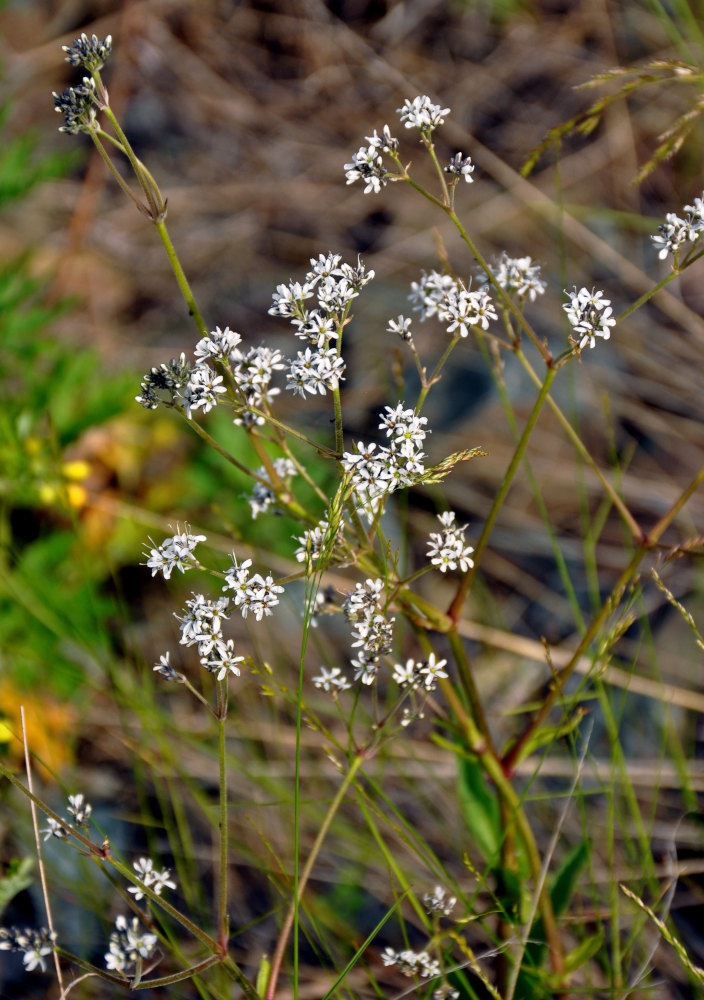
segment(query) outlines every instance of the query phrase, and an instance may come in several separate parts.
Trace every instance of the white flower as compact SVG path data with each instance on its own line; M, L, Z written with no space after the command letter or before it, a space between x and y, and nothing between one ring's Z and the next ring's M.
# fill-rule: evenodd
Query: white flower
M351 684L343 674L340 668L336 667L329 670L322 665L320 674L312 678L315 687L334 694L339 691L350 689Z
M388 124L383 125L382 135L378 135L375 128L373 136L367 136L366 138L370 145L381 152L386 153L395 152L398 148L399 140L391 136Z
M401 687L408 687L414 689L420 685L421 681L419 668L421 664L416 664L415 660L411 658L404 664L395 664L392 675L392 679Z
M206 540L206 535L195 535L190 532L189 526L186 522L182 533L177 524L177 532L171 537L165 539L160 545L156 546L152 539L148 539L154 547L150 550L146 565L152 569L152 577L158 572L161 572L165 579L169 579L173 570L178 569L183 573L197 564L197 559L192 555L198 543Z
M424 95L415 97L412 101L406 98L403 107L396 109L400 116L400 120L404 123L406 128L416 127L429 132L433 130L444 122L444 116L450 113L450 109L431 103L430 98Z
M461 526L454 523L455 513L450 510L438 516L442 526L442 532L431 532L427 553L432 565L436 566L444 573L450 570L454 570L458 567L464 572L473 567L473 560L469 557L474 550L471 546L465 545L464 535L468 525Z
M360 179L365 182L364 193L378 193L387 182L387 172L383 165L383 160L375 145L361 146L357 153L353 154L352 160L344 165L348 185Z
M68 835L68 831L64 825L51 817L47 817L47 827L39 831L43 834L45 834L44 841L48 841L51 837L55 837L58 839L65 839Z
M224 376L219 375L206 364L199 364L192 373L182 393L182 398L185 412L188 419L192 419L192 410L201 408L205 414L215 407L218 401L218 395L227 391L225 386L221 384Z
M147 888L151 888L159 896L164 888L176 889L176 883L171 880L171 874L169 869L165 869L159 872L154 869L153 862L150 858L143 857L132 864L137 876ZM130 886L127 891L134 895L136 901L142 900L145 894L140 886Z
M547 285L540 277L540 265L533 263L531 256L519 258L513 258L503 251L499 258L490 265L490 269L498 285L510 295L516 295L521 301L527 298L534 302L537 296L544 294ZM487 275L481 270L478 275L480 279L485 285L488 281Z
M460 178L464 178L467 183L472 183L473 179L472 174L475 168L470 156L463 158L462 153L458 152L450 160L444 168L444 172L451 174L453 178L449 185L457 184Z
M456 903L456 897L450 896L447 892L444 887L437 884L432 892L424 894L423 899L423 904L428 914L439 913L447 917L452 911Z
M74 818L76 825L87 827L92 813L92 805L86 801L82 793L68 796L69 804L67 810Z
M161 655L159 663L154 666L153 670L158 673L167 680L183 680L183 675L177 672L170 662L170 653L168 650L165 654Z
M218 327L207 336L197 342L194 352L196 358L203 360L209 359L218 360L224 362L229 360L229 356L241 341L241 336L227 327L223 330Z
M234 639L223 640L217 638L213 643L209 653L200 658L201 665L210 672L216 675L216 680L221 681L230 673L236 676L240 676L240 669L238 665L245 660L245 656L235 656Z
M580 351L588 344L592 349L595 345L595 337L600 337L607 341L610 336L610 328L616 325L616 321L612 316L612 311L610 300L603 298L603 292L594 290L590 291L584 286L578 292L575 285L573 292L565 292L569 297L570 301L562 306L567 314L568 320L577 334L581 336L579 343Z
M288 376L289 383L287 387L305 398L305 393L315 394L316 392L324 395L327 389L337 389L346 365L335 349L312 352L308 347L304 352L298 352L297 358L291 364Z
M110 937L109 952L104 955L107 968L115 971L126 972L133 969L136 965L138 957L145 958L150 958L154 952L158 940L156 935L147 933L140 929L138 917L132 917L129 923L124 915L119 915L115 921L115 928Z
M407 318L400 314L395 321L394 319L389 320L387 328L387 332L394 333L401 337L402 340L409 342L412 338L410 327L412 322L412 318Z
M430 692L434 690L436 686L437 679L442 678L447 678L448 674L442 669L447 663L446 659L436 660L435 654L431 653L427 661L419 667L419 673L423 676L423 680L426 691Z
M698 239L704 228L704 222L700 213L700 207L701 199L697 199L694 205L685 207L685 211L691 211L695 214L686 219L682 219L674 213L667 213L665 223L658 226L658 235L651 237L652 241L661 248L658 254L660 259L665 259L670 253L676 255L685 241L693 242Z

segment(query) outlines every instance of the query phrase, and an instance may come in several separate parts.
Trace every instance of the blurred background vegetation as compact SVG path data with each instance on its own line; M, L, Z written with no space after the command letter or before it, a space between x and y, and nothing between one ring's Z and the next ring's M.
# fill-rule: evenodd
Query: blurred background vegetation
M408 283L445 259L466 279L474 269L447 220L400 185L373 196L345 186L343 166L372 130L392 122L403 99L424 93L453 111L437 138L442 156L461 150L476 162L475 183L457 190L457 210L486 257L506 251L541 261L550 291L534 308L535 326L550 342L563 342L562 288L594 284L608 292L617 313L667 273L649 240L659 221L701 193L704 136L698 120L682 149L636 186L632 181L665 130L700 98L701 82L651 85L610 106L591 136L568 136L523 179L519 168L550 128L587 108L595 92L574 89L610 67L677 59L702 69L701 2L646 0L467 0L196 2L181 0L23 0L0 8L0 701L2 753L18 762L18 705L28 707L30 744L46 766L39 776L58 803L61 783L86 792L121 849L167 850L175 831L183 852L172 858L191 905L207 907L207 851L197 848L211 821L204 796L215 774L201 719L186 701L153 685L151 666L175 640L173 613L199 580L155 581L140 563L147 534L160 538L186 518L222 557L233 547L284 574L290 567L295 525L280 517L251 521L243 481L167 412L146 413L134 401L142 371L192 348L196 338L155 233L107 176L88 140L59 134L50 94L76 79L59 48L82 31L113 36L114 54L103 75L129 138L168 196L170 230L206 321L292 352L290 333L267 313L275 284L303 276L311 256L332 249L377 271L349 329L345 416L349 435L374 436L378 409L398 395L404 362L391 363L387 319L407 309ZM545 415L533 436L529 462L546 507L542 510L527 474L517 480L486 552L464 628L493 715L510 731L503 714L548 677L540 638L566 645L624 565L623 529L555 422ZM676 834L678 851L691 859L674 907L701 965L702 842L696 814L704 784L699 738L704 704L701 651L661 591L647 582L633 599L648 618L620 641L622 679L599 692L615 725L595 725L593 789L610 802L589 821L596 840L619 812L607 794L616 744L624 753L623 793L647 824L638 832L635 812L626 812L609 859L593 858L591 883L620 866L622 879L653 873ZM704 461L704 286L701 261L573 368L557 391L596 459L617 477L631 510L647 530ZM263 703L257 681L241 686L242 712L233 741L233 798L243 806L232 909L235 926L256 923L265 949L285 847L292 733L275 703ZM508 358L498 387L477 347L458 350L430 407L434 457L479 444L489 456L451 475L441 494L476 536L513 449L514 431L501 405L504 387L519 418L532 405L532 389ZM409 757L387 758L384 773L430 838L438 803L449 820L441 857L460 859L469 842L456 802L454 768L421 732ZM320 875L319 906L331 923L371 925L383 911L381 880L349 816ZM285 651L297 648L297 608L264 632L234 623L249 651L280 668L280 684L296 684ZM58 862L54 877L73 939L94 941L80 920L81 907L107 913L110 896L82 898L74 870ZM665 576L671 591L702 622L702 573L696 558L681 558ZM15 796L3 790L0 854L7 864L21 854L29 822ZM534 794L551 832L551 798L571 773L571 762L558 756L545 760ZM422 545L442 496L415 491L410 522L412 544ZM327 399L283 400L284 412L323 430L328 422ZM655 962L668 996L692 995L686 974L661 948ZM326 794L318 738L309 734L310 799ZM668 542L701 532L704 498L697 495ZM216 413L210 427L235 449L247 447ZM15 921L30 919L37 898L26 892L15 898ZM423 329L417 345L435 357L440 331ZM422 178L428 168L411 140L407 147ZM199 804L189 833L184 808L191 800ZM271 850L266 874L259 859L262 837ZM600 919L589 896L583 920ZM245 945L256 953L258 931L251 928ZM565 568L576 587L565 592Z

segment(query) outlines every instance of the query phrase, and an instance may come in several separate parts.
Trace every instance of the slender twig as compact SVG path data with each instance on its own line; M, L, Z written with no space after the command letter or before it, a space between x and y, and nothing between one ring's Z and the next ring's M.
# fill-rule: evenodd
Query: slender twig
M38 867L42 892L47 919L47 924L52 940L54 939L54 929L52 912L49 895L37 816L37 809L35 801L31 798L30 806L37 856ZM25 712L24 705L20 705L20 718L28 789L33 793L33 783L30 752L28 744L25 720ZM52 952L59 990L63 993L64 988L59 958L55 947Z

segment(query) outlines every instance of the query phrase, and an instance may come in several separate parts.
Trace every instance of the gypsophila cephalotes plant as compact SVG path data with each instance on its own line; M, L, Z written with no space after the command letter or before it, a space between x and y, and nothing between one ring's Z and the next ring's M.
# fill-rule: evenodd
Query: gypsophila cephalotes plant
M640 525L615 454L613 475L596 460L551 390L560 370L573 364L574 382L588 374L586 346L608 359L629 317L655 293L646 293L616 316L610 299L567 266L573 286L564 303L552 264L503 251L488 261L454 208L459 190L469 219L479 173L470 155L447 147L442 129L452 110L426 94L403 99L396 129L377 121L344 168L347 183L377 197L421 196L452 224L458 238L410 282L408 315L391 308L374 334L408 364L397 363L394 396L380 399L366 434L345 424L349 345L361 337L367 290L376 273L361 259L324 247L273 293L269 313L289 336L276 347L204 320L166 227L167 201L116 119L101 73L113 42L83 35L64 49L83 79L54 97L66 133L88 135L120 188L158 232L194 328L191 348L170 359L155 359L134 398L146 410L164 409L249 483L245 495L223 486L213 533L182 522L144 546L144 572L178 587L187 573L194 589L173 610L179 655L170 649L128 689L136 701L126 745L140 749L140 774L153 767L164 817L147 825L151 844L123 861L82 793L70 796L67 815L59 816L2 764L0 770L45 812L44 840L92 859L115 897L101 947L102 967L67 951L51 930L0 929L0 950L21 952L28 971L68 962L124 990L161 989L192 979L199 994L266 1000L285 994L388 996L411 987L422 1000L477 997L477 978L495 1000L559 997L596 989L621 997L634 991L638 933L625 934L619 910L608 927L599 916L618 894L602 898L587 821L588 797L572 808L590 750L582 722L585 690L615 741L620 722L605 693L610 665L643 602L639 570L646 556L668 561L696 549L697 539L661 541L704 478L704 469L660 504L657 523ZM523 618L519 600L506 615L490 611L487 549L496 543L495 524L522 469L543 518L552 549L574 617L574 640L557 654L504 624ZM491 496L484 485L466 494L477 509L465 514L461 487L443 497L443 482L484 452L475 440L447 455L426 404L455 352L483 354L505 407L513 449ZM628 550L616 577L602 583L594 547L580 568L571 536L568 561L529 459L547 459L532 439L544 409L577 456L576 484L590 480L583 512L591 545L612 515L621 522ZM669 214L654 242L676 275L700 256L703 198L696 198L683 219ZM502 648L510 690L498 718L473 658L481 643ZM649 842L630 787L624 798L632 855L639 857L649 898L661 898ZM271 918L253 929L229 886L234 859L252 878ZM570 787L536 795L533 786L563 739L571 742ZM252 520L285 526L284 551L254 553L245 545ZM525 373L534 395L514 410L504 372L509 364ZM306 984L299 946L304 935L321 965ZM407 145L432 166L432 189L419 183ZM236 820L243 811L256 837L236 851ZM234 544L208 546L234 522L239 528ZM510 588L516 574L494 550L493 560ZM542 663L533 680L517 675L531 656ZM593 583L589 608L578 600L585 579ZM145 708L155 687L160 713L152 718ZM123 156L133 174L128 182L112 159ZM286 757L271 767L279 734ZM608 866L619 862L610 829ZM311 408L326 415L309 432ZM337 885L338 857L351 867ZM237 962L228 948L233 931L238 935ZM201 849L203 823L214 841ZM616 953L618 975L603 971ZM521 544L534 545L534 522ZM248 808L230 810L233 795ZM611 814L621 807L612 788Z

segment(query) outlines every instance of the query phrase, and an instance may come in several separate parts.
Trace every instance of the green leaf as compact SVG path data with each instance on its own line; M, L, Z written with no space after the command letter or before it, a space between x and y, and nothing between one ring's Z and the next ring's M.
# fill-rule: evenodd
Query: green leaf
M8 867L8 871L0 880L0 915L12 899L31 885L33 880L30 874L33 864L32 858L24 858L20 861L14 860Z
M479 762L475 760L460 758L458 762L458 793L460 805L466 825L486 863L493 866L500 854L502 837L497 797L490 791Z
M588 840L584 839L574 847L562 863L554 876L549 891L554 913L557 917L566 910L574 893L579 876L589 857L590 845ZM526 959L529 964L537 968L542 964L546 948L546 939L542 919L538 919L531 932L531 942L526 949Z
M557 917L565 911L574 893L579 875L589 859L590 844L588 840L584 838L570 853L557 871L550 890L550 896L554 912Z
M597 934L589 936L574 949L565 956L565 972L571 973L577 970L593 957L601 950L604 940L604 933L602 927Z

